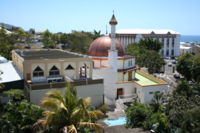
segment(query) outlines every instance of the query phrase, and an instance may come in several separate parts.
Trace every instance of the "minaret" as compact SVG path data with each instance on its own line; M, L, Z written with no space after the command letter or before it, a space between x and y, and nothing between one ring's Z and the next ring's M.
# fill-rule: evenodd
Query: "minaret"
M115 33L117 22L116 17L115 19L114 12L111 19L109 22L109 23L111 26L111 34L112 44L110 50L108 52L108 58L109 64L112 69L112 70L117 71L117 65L118 51L116 50L115 37Z

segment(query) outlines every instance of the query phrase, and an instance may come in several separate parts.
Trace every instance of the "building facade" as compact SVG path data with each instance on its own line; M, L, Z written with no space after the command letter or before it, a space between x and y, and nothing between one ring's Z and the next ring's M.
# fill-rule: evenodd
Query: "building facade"
M91 43L88 54L93 61L93 67L94 65L93 73L100 76L104 78L104 89L105 103L110 105L115 104L117 108L122 106L126 103L130 102L137 101L144 103L148 103L152 100L154 92L159 92L168 93L168 84L165 82L148 74L143 72L136 67L135 62L135 57L130 55L126 55L122 46L119 40L115 31L116 25L117 25L117 21L114 15L113 15L110 21L111 28L111 32L110 36L106 35L98 38Z
M90 97L93 105L98 106L103 104L103 91L104 93L103 79L93 75L93 68L91 59L82 55L77 54L61 50L51 50L45 49L47 50L16 50L12 51L12 58L15 65L23 75L25 83L25 89L29 97L31 102L38 104L45 96L48 91L54 89L58 90L64 93L64 89L66 88L66 83L70 83L77 89L78 95L84 98Z
M124 49L126 49L129 44L133 43L138 42L142 39L146 38L150 38L158 40L163 44L163 47L160 53L164 58L167 57L179 56L180 54L180 35L179 33L172 30L163 30L145 29L123 29L121 30L117 30L116 33L116 39L118 39L121 43Z

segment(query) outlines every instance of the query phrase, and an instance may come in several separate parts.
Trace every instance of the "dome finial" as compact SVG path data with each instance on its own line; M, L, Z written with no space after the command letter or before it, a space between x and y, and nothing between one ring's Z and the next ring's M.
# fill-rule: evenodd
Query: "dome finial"
M117 21L114 14L114 10L113 9L113 14L111 20L109 21L110 25L117 25L118 22Z

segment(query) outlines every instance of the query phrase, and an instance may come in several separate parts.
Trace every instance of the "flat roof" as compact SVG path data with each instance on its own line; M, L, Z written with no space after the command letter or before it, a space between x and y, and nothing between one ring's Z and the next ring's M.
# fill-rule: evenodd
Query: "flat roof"
M16 81L24 79L23 78L23 77L22 75L13 64L12 61L9 61L5 63L0 63L0 68L1 74L0 76L1 80L0 78L0 83L4 83Z
M41 49L39 50L15 50L16 53L20 56L26 60L42 59L52 59L67 58L76 58L87 57L87 56L71 52L58 49Z
M132 81L142 86L146 86L157 85L164 85L168 84L164 81L155 77L144 72L139 70L136 70L135 77L135 78L137 78Z
M141 85L154 85L158 83L145 77L136 72L135 75L136 80L135 78L134 80L135 82Z
M118 29L120 30L116 30L116 34L151 34L153 32L156 34L168 34L170 32L172 34L180 34L177 32L172 30L166 29Z

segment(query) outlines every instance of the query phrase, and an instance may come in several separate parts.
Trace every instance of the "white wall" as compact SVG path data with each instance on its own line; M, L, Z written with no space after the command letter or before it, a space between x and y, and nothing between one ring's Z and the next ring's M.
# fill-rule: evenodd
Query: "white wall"
M137 90L138 98L141 100L139 101L146 104L151 102L153 98L155 92L159 91L160 92L166 93L170 91L169 90L168 85L162 85L150 86L144 87L136 85L137 86ZM152 94L149 93L152 92Z
M77 90L78 95L83 98L85 98L90 97L91 99L91 104L94 106L99 106L103 104L103 96L104 88L103 84L90 84L92 85L87 85L75 86L75 87ZM47 96L46 93L49 91L53 90L57 90L61 92L63 94L64 94L65 88L57 88L55 89L46 89L34 90L30 90L30 101L36 104L39 104L43 98Z

